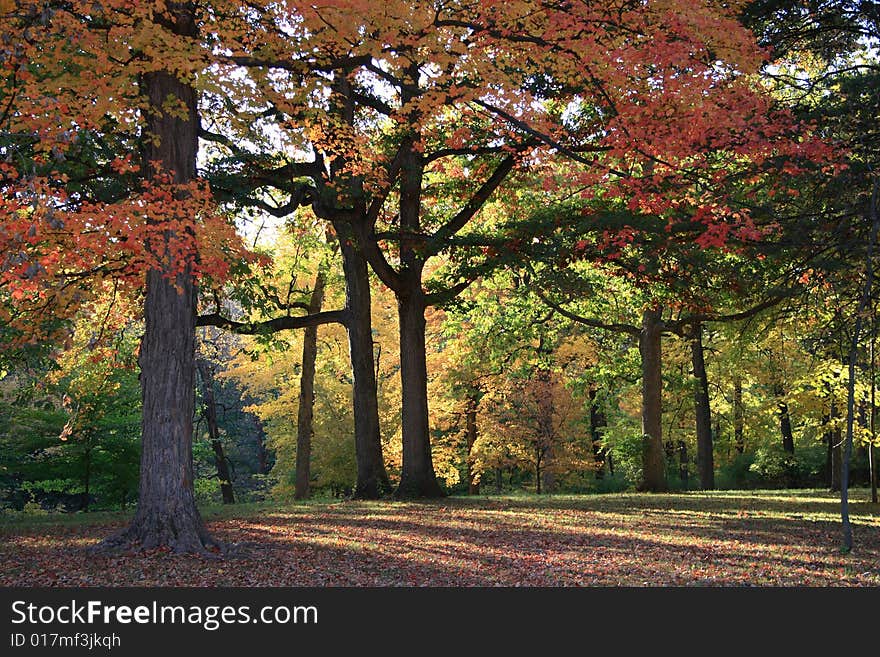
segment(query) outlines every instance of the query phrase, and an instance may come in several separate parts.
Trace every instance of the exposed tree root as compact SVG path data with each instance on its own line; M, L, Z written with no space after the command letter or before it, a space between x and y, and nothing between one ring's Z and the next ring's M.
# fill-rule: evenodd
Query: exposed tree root
M198 512L175 514L154 509L146 512L139 511L128 527L108 537L90 549L95 554L109 554L130 551L145 551L166 548L178 554L192 554L210 558L221 558L229 549L211 537L204 526Z

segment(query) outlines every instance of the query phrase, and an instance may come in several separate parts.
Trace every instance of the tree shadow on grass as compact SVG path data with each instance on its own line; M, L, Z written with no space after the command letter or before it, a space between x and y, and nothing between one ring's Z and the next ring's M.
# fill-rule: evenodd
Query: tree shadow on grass
M213 520L207 524L219 539L237 545L231 557L219 562L158 552L126 556L98 557L86 554L86 547L107 533L107 524L67 529L52 536L33 530L10 537L0 548L4 566L0 581L5 586L557 586L578 585L880 585L880 528L857 526L857 553L845 557L835 553L838 528L832 521L811 522L788 515L803 512L803 506L785 504L783 517L736 516L743 508L735 498L707 509L703 498L695 509L681 504L669 509L656 496L638 496L641 505L624 505L621 498L600 505L562 498L486 501L448 499L438 503L404 503L365 507L354 503L294 514L268 513L261 517Z

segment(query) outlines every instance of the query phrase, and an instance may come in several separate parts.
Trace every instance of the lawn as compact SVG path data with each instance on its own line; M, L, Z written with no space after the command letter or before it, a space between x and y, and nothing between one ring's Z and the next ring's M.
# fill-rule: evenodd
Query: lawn
M203 509L211 533L232 547L225 558L217 559L176 555L165 552L95 556L86 549L127 521L124 514L47 515L8 517L0 522L0 586L619 586L880 586L880 506L869 503L866 491L853 491L851 509L856 547L849 556L839 553L839 505L833 494L816 491L739 491L658 495L454 497L432 502L345 502L323 501L285 505L265 504Z

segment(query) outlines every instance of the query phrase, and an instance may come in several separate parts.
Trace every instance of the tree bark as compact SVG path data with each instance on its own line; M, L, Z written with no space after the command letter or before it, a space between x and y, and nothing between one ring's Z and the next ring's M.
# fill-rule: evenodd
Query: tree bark
M433 497L442 497L444 494L437 481L433 467L430 442L427 388L426 341L425 335L426 325L424 315L425 307L419 277L412 276L409 294L398 294L398 303L400 343L400 367L402 398L402 440L403 446L401 479L395 495L400 498Z
M697 445L697 465L701 490L714 490L714 453L708 378L705 363L702 339L702 326L699 322L691 327L690 342L693 372L695 378L693 391L696 421Z
M379 423L376 374L374 364L371 310L371 295L367 261L347 225L335 222L334 226L339 237L346 288L347 329L353 380L353 403L357 475L353 496L357 499L376 499L390 491L391 487L384 464Z
M641 356L642 380L642 431L643 435L642 458L642 480L637 488L641 491L662 492L668 489L666 476L662 435L662 369L661 340L662 332L661 309L651 308L644 311L641 331L639 338L639 348Z
M830 461L831 481L830 490L838 493L841 489L842 435L841 427L837 427L830 434L831 443L830 451L831 457Z
M479 401L476 392L471 392L467 398L465 414L465 428L467 448L466 473L469 495L478 495L480 491L480 482L476 477L474 470L473 457L472 452L478 436L477 412Z
M395 290L398 306L400 342L400 367L402 398L402 439L403 447L401 480L395 495L402 498L417 497L440 497L444 494L437 481L433 467L430 441L427 384L425 308L427 304L422 285L424 257L408 237L421 231L421 201L424 164L416 146L417 134L412 134L403 140L400 150L401 160L399 183L400 195L400 226L401 230L399 287ZM413 84L417 85L420 75L418 68L414 63L408 72ZM410 91L403 89L402 99L405 104L410 100ZM417 125L417 117L413 116L412 126Z
M318 326L312 326L304 329L301 368L300 387L297 423L297 448L294 498L298 500L310 498L311 460L311 446L313 431L313 420L315 376L317 351L317 342ZM323 302L326 274L322 266L317 273L308 308L309 315L320 312Z
M196 362L202 385L203 409L203 414L208 427L209 437L214 455L218 479L224 504L233 504L235 500L228 464L224 453L218 425L214 393L213 376L209 363L200 357Z
M193 430L196 287L190 266L179 271L168 255L163 255L163 267L151 269L146 276L145 329L140 348L142 399L142 442L138 504L131 526L108 539L98 549L138 546L148 549L166 546L177 552L205 553L217 544L207 533L196 505L193 486L192 437ZM195 177L198 127L197 98L195 90L168 71L144 73L142 81L148 104L146 113L147 133L145 158L147 176L156 178L150 162L158 161L164 171L171 174L175 183L187 184ZM157 22L175 34L188 37L197 37L197 26L192 4L171 4ZM166 244L174 235L166 231L163 244L151 244L147 247L158 256L167 253ZM169 99L174 99L177 107L169 111ZM186 108L182 117L178 107Z
M782 440L782 444L784 451L790 454L794 454L794 440L789 411L787 404L784 398L784 389L781 384L777 384L774 388L774 392L777 398L777 405L780 424L780 429Z

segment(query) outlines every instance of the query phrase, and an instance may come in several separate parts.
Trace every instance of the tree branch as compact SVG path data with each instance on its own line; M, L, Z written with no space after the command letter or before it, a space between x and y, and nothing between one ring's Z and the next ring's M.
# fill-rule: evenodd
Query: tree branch
M470 279L456 284L448 288L424 295L425 307L444 305L458 296L472 284L477 279Z
M260 322L239 322L223 317L218 312L197 317L196 326L212 326L242 335L260 335L269 334L284 330L314 327L335 322L346 326L348 313L344 310L336 310L301 316L284 316Z
M622 333L627 333L633 335L639 335L641 331L640 327L627 324L621 324L615 323L611 324L602 322L591 318L586 318L567 310L558 304L552 301L539 291L535 290L535 293L543 303L564 317L581 324L605 330Z
M514 154L509 154L498 166L492 174L475 193L464 207L453 217L436 231L430 240L435 243L431 251L435 254L442 250L446 240L453 236L467 224L485 204L492 194L504 180L513 168L516 162Z

